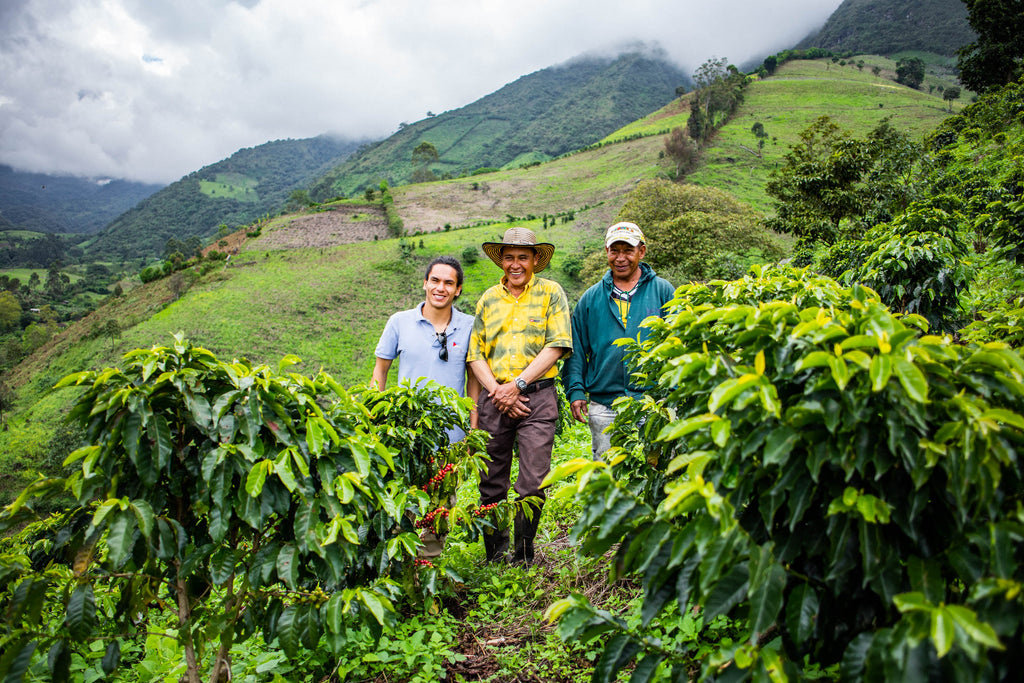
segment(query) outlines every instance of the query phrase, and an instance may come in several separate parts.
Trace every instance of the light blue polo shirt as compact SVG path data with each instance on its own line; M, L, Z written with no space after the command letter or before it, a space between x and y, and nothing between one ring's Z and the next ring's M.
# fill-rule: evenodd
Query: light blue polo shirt
M383 359L399 361L398 381L407 380L414 385L422 378L430 379L456 390L460 396L465 396L466 366L466 356L474 321L474 317L452 308L452 318L447 328L448 361L444 361L439 358L440 346L435 334L433 324L422 315L423 302L412 309L397 312L389 318L375 350L375 356ZM449 438L453 443L465 437L461 429L453 429L448 432Z

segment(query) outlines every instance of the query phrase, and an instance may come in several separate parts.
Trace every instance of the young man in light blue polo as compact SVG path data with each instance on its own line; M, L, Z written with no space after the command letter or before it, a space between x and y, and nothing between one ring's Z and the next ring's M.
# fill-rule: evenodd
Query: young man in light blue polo
M394 360L399 359L398 379L414 383L422 377L456 390L460 396L468 396L476 402L479 392L479 384L471 372L467 373L466 357L475 317L459 312L453 304L462 291L463 271L460 262L452 257L442 256L432 260L426 270L423 285L425 301L413 308L393 314L388 321L375 350L376 361L370 384L382 390L386 387L388 373ZM453 444L466 436L460 428L449 429L449 438ZM470 417L471 429L477 427L477 412L474 408Z

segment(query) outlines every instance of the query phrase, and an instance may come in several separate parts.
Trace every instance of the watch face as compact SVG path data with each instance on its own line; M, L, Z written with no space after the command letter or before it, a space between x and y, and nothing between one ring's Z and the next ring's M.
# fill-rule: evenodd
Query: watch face
M526 388L527 384L524 380L518 378L515 382L517 387L522 391Z

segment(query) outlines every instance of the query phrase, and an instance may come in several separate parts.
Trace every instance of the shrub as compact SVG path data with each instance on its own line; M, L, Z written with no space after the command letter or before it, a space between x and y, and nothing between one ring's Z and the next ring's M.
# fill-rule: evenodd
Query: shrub
M779 260L784 253L769 231L759 224L759 216L723 191L692 185L678 185L662 180L647 180L638 185L619 212L618 219L636 223L644 232L648 248L645 260L661 275L675 283L706 279L712 275L709 267L720 253L742 254L757 248L767 261Z
M6 611L0 634L5 645L0 667L4 680L20 681L32 663L55 680L68 680L72 658L106 651L101 666L108 675L120 663L123 646L174 618L176 625L168 637L179 641L193 682L201 667L217 672L227 665L230 648L259 633L268 643L276 638L288 658L317 647L322 635L337 655L350 629L376 632L395 620L395 603L431 593L444 572L418 564L415 522L434 502L427 483L436 471L423 453L470 474L482 461L467 449L484 450L479 431L457 449L448 447L445 427L468 424L469 405L446 388L373 392L373 400L365 406L323 373L311 378L284 370L298 359L285 357L278 372L238 361L227 363L178 337L172 345L127 353L125 368L79 373L65 378L57 386L83 388L70 417L84 429L85 445L66 458L76 469L67 479L39 479L0 515L3 529L30 519L31 505L47 494L67 490L75 503L60 519L40 523L0 546L0 605ZM447 514L477 530L488 523L468 509ZM388 423L402 424L400 441L392 436ZM441 479L439 492L458 484Z
M708 680L799 680L803 665L839 666L844 680L1005 680L1021 670L1024 567L1018 562L1022 481L1016 454L1024 444L1024 359L1004 347L957 346L945 338L923 335L920 316L893 316L870 290L799 272L766 269L738 281L681 287L665 320L651 319L649 339L630 346L637 376L650 386L646 397L619 402L606 464L581 459L561 467L556 476L578 471L580 483L564 492L579 499L584 511L571 534L590 556L615 548L617 574L635 575L645 590L635 627L573 595L549 609L565 639L577 640L611 632L594 679L605 681L639 657L632 680L651 680L657 666L683 681L693 666ZM668 630L668 605L700 609L705 626L724 614L743 632L710 652L663 647L651 634Z
M144 283L148 283L157 280L164 276L162 267L158 265L151 265L143 269L139 274L140 280Z
M471 265L477 262L479 255L479 251L477 247L473 246L466 246L461 253L461 260L464 265Z
M958 297L968 284L970 272L964 261L969 247L959 233L959 215L942 207L942 196L926 204L915 204L891 223L878 225L868 231L863 241L849 253L863 255L863 262L846 273L843 279L864 284L876 290L887 305L896 310L923 315L933 330L949 332L958 329L964 323Z

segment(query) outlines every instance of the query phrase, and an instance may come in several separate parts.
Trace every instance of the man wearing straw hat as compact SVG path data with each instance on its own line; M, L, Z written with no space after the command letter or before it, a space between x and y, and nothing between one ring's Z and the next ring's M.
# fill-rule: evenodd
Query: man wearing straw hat
M478 404L478 426L491 435L487 450L490 460L486 473L481 473L480 500L482 506L507 499L514 448L518 442L519 472L514 486L519 499L534 497L541 503L524 506L516 515L512 562L530 564L534 558L534 542L544 497L541 483L550 470L552 448L558 417L558 400L555 386L557 360L572 353L570 313L566 294L557 282L535 276L549 265L555 245L537 242L534 232L521 226L507 229L501 242L485 242L481 248L504 273L500 283L489 288L478 301L467 360L481 386ZM484 534L487 562L505 562L509 539L508 528Z

